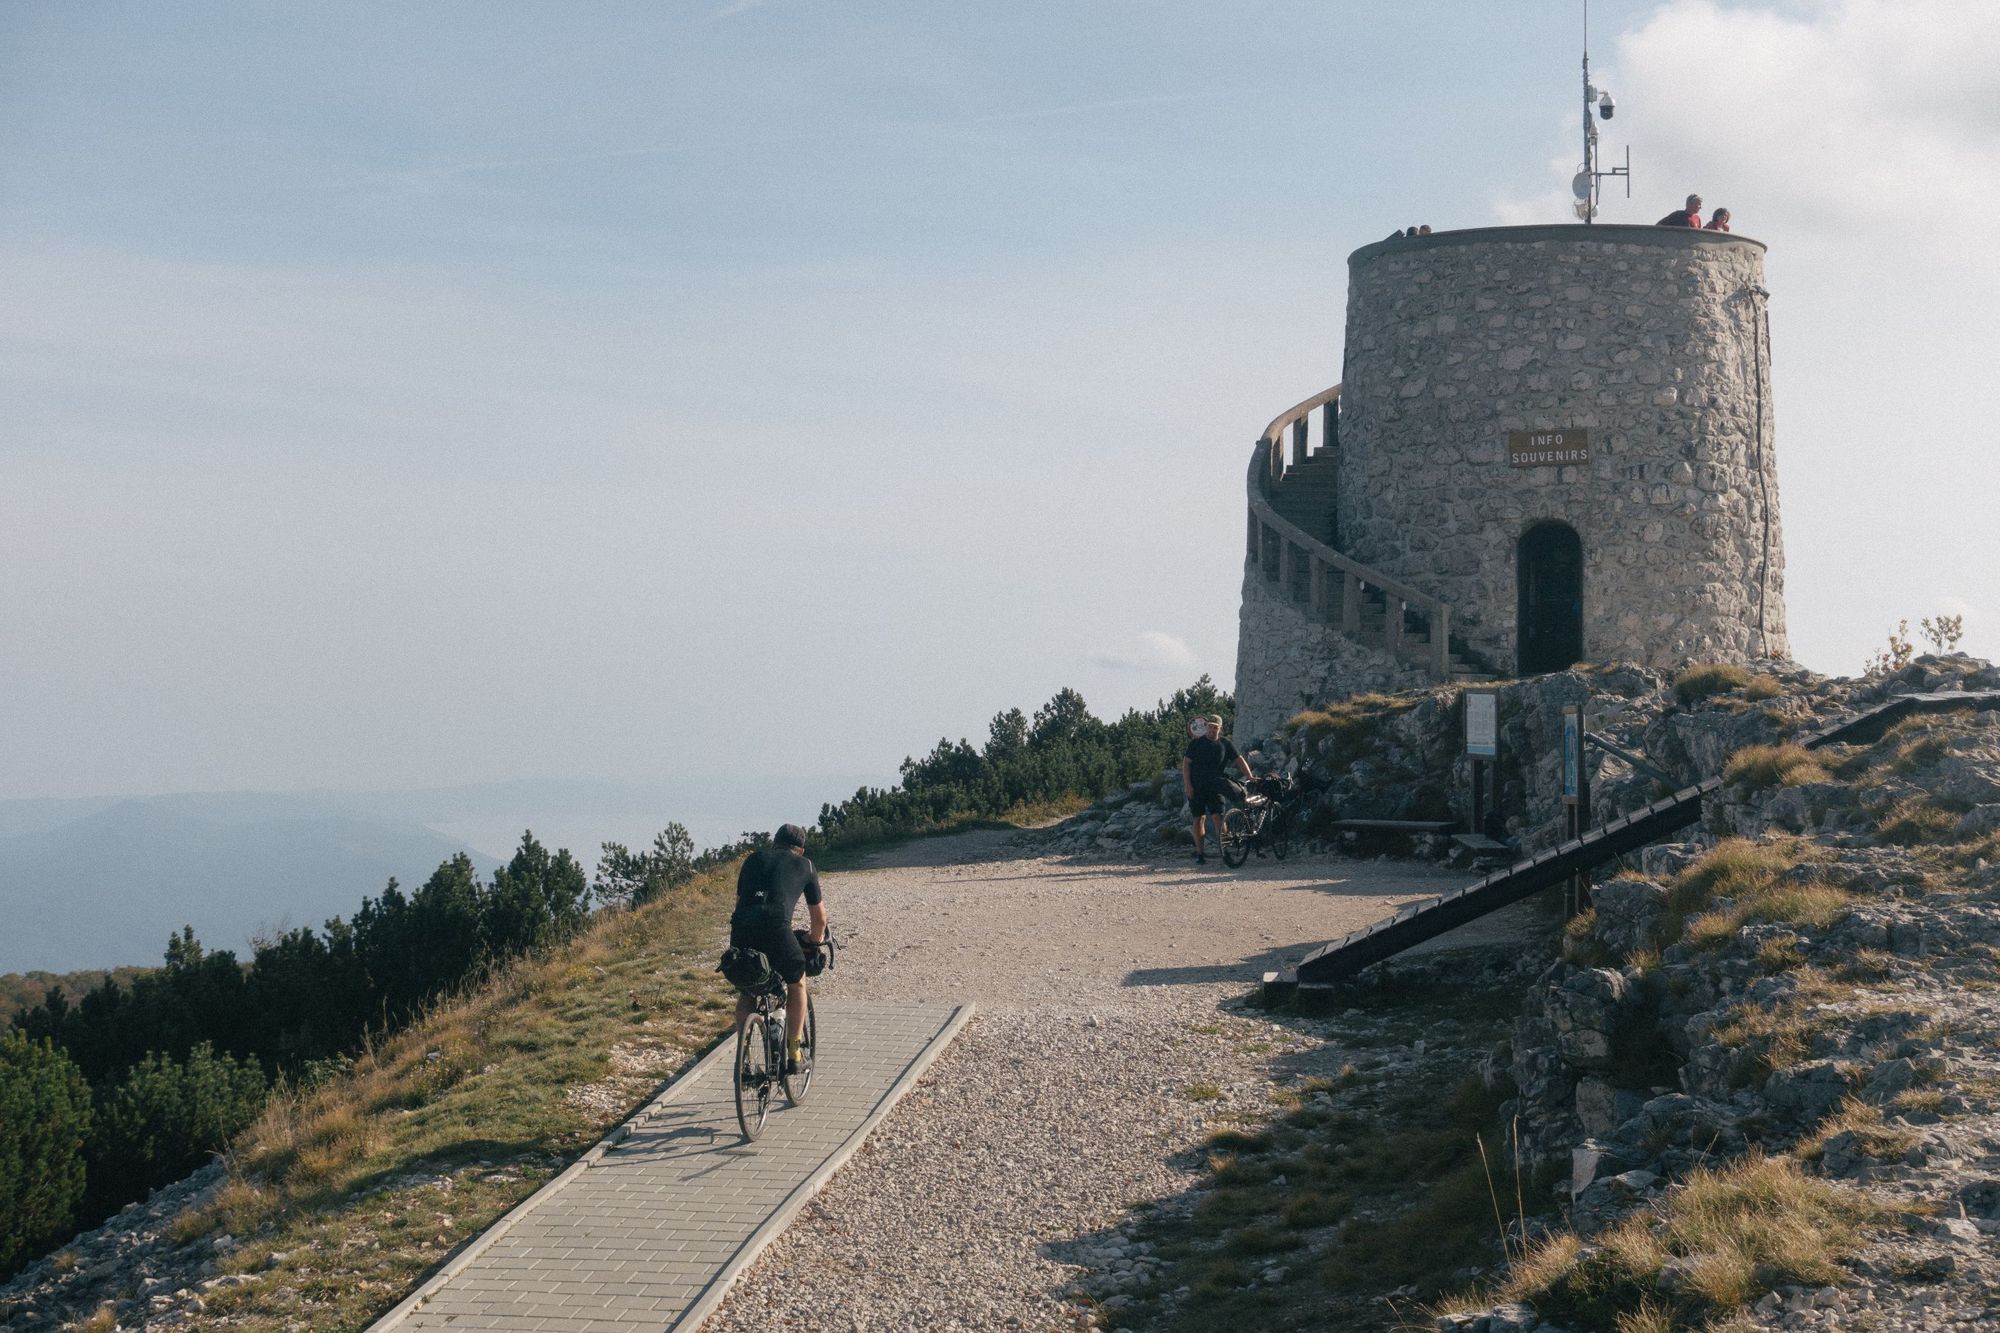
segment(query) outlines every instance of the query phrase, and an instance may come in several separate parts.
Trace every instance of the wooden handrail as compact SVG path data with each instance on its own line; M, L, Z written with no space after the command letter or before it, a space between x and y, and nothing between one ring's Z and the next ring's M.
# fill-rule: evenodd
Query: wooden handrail
M1260 438L1266 441L1274 441L1279 439L1283 430L1312 411L1330 403L1341 394L1342 385L1336 384L1327 390L1294 406L1274 419Z
M1247 480L1249 509L1253 519L1305 553L1309 561L1340 572L1353 583L1377 589L1390 601L1384 638L1393 656L1400 639L1403 607L1414 607L1426 617L1430 628L1430 671L1435 680L1450 678L1450 608L1445 602L1349 558L1280 515L1270 503L1271 486L1284 475L1284 443L1286 432L1315 410L1335 411L1342 385L1337 385L1304 401L1276 417L1257 440ZM1352 617L1352 604L1346 604L1345 614Z

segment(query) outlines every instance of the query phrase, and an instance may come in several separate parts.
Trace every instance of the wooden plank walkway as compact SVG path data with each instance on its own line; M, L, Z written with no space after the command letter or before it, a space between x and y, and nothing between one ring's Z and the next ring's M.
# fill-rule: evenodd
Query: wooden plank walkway
M497 1223L370 1329L371 1333L422 1329L504 1330L508 1333L617 1333L695 1329L759 1253L838 1169L964 1025L971 1005L849 1002L820 1005L821 1062L808 1100L798 1108L776 1110L755 1144L743 1142L735 1118L731 1077L732 1043L724 1043L596 1148Z

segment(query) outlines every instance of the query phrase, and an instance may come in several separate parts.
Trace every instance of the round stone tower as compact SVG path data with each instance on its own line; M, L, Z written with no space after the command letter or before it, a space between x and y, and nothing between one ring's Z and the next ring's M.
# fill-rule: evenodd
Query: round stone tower
M1319 428L1297 410L1271 425L1251 469L1251 542L1237 683L1247 736L1301 701L1401 682L1417 667L1433 679L1474 672L1522 675L1561 669L1578 660L1631 660L1657 666L1787 655L1762 243L1730 234L1659 227L1565 225L1477 229L1378 242L1351 254L1344 375ZM1376 663L1352 644L1372 613L1391 623ZM1442 627L1451 651L1411 652L1411 638ZM1365 600L1341 612L1335 584ZM1302 651L1317 664L1299 681Z

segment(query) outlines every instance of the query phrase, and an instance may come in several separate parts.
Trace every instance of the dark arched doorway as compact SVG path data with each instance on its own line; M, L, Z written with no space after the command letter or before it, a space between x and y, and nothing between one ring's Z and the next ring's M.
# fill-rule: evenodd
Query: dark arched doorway
M1582 551L1577 532L1565 523L1551 521L1534 524L1520 539L1518 550L1518 674L1523 676L1563 670L1583 658L1582 613Z

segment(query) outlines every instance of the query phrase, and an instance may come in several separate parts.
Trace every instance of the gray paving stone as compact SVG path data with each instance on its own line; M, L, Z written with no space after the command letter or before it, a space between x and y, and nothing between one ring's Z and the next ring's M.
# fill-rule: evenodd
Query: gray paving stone
M484 1329L502 1333L577 1333L691 1328L719 1300L723 1290L886 1111L905 1076L929 1062L962 1022L967 1008L949 1004L844 1002L822 1006L820 1019L829 1049L805 1105L775 1110L756 1144L743 1143L735 1121L728 1043L716 1050L586 1158L587 1167L564 1174L513 1212L455 1262L369 1330Z

